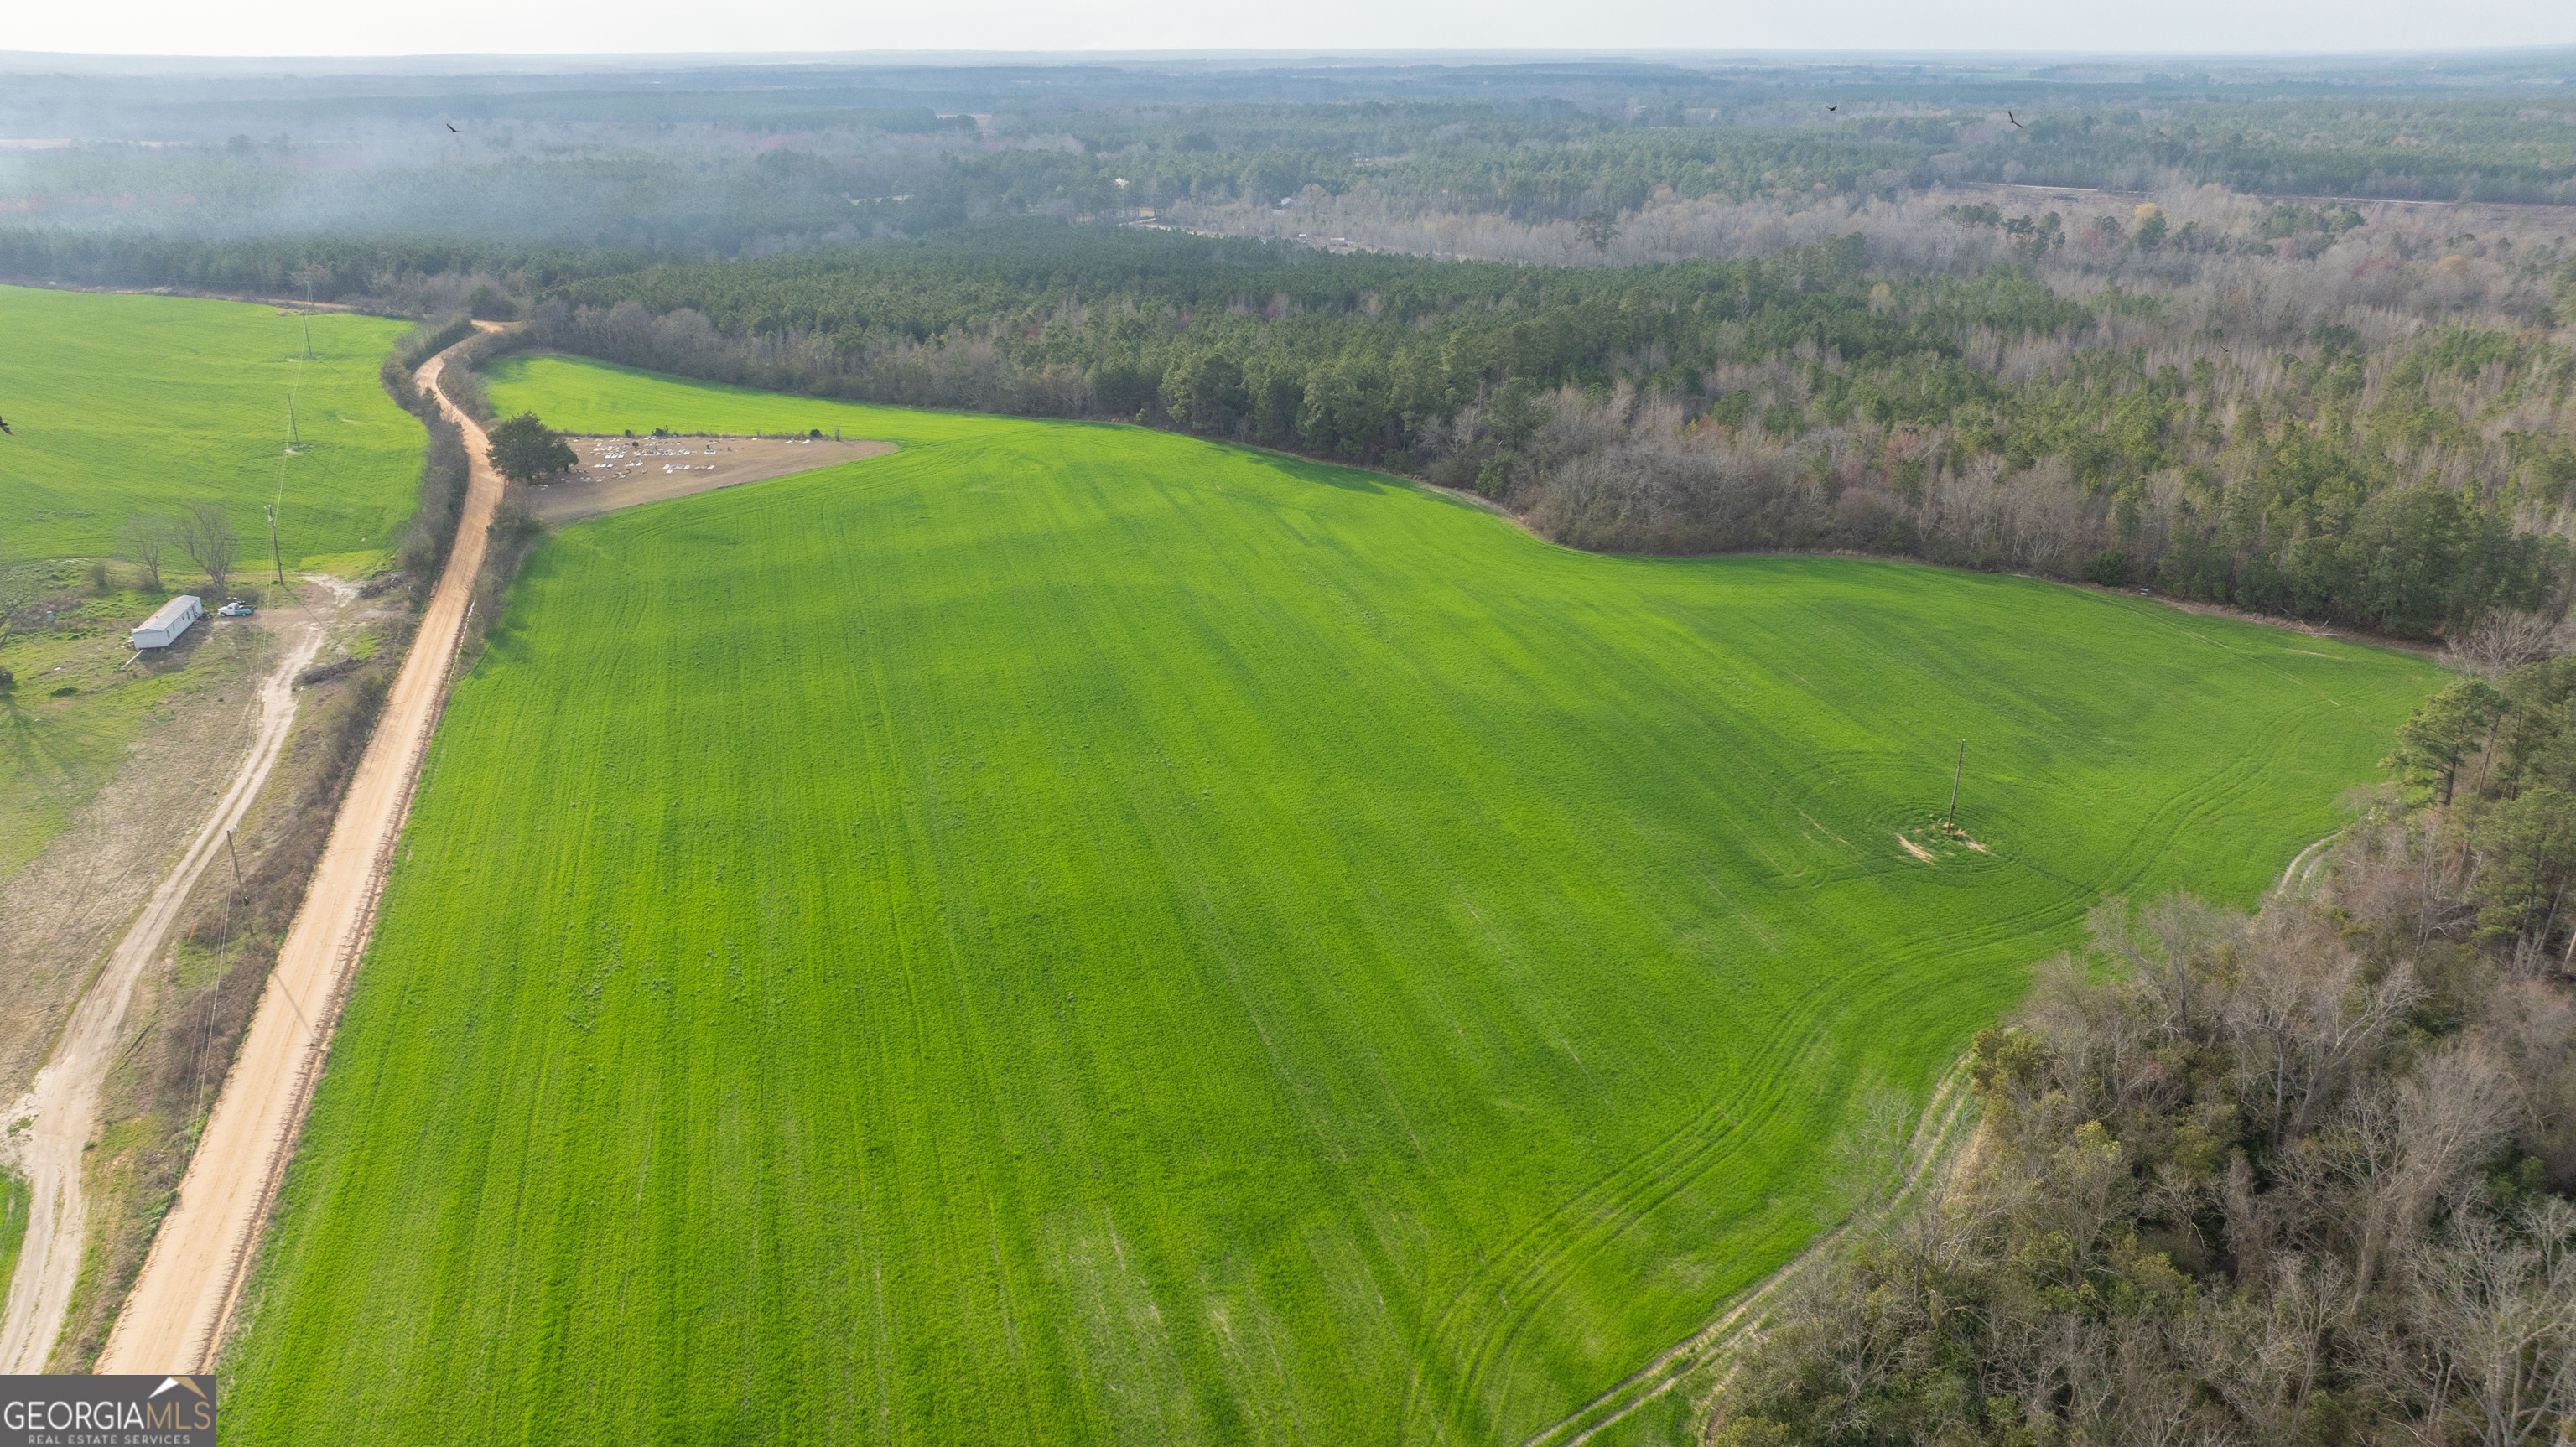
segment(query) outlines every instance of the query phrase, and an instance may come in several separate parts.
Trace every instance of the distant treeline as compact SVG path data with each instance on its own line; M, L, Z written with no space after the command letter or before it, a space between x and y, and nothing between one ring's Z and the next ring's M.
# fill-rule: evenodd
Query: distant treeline
M2106 85L2019 79L1920 81L1794 67L1762 82L1652 66L1611 82L1578 66L1557 77L1573 100L1530 94L1550 78L1525 70L1511 84L1519 99L1457 98L1429 73L1382 73L1383 97L1332 104L1210 101L1198 81L1101 70L1061 74L1044 97L991 74L964 83L1019 94L983 101L986 123L869 91L672 89L661 93L521 81L510 93L239 96L172 110L142 95L92 118L99 133L125 135L152 113L196 143L78 145L0 154L0 221L76 230L227 240L276 235L430 238L457 244L598 247L678 258L758 256L1016 215L1106 216L1134 210L1366 198L1399 210L1539 223L1632 212L1663 201L1894 197L1939 185L2019 183L2132 190L2202 183L2271 194L2576 203L2576 110L2560 78L2538 90L2500 78L2484 93L2387 85L2266 91L2170 78ZM89 104L56 80L44 122L80 117Z
M572 279L651 265L653 255L600 248L538 248L486 242L401 241L354 237L263 237L216 241L166 234L82 231L21 225L0 227L0 280L118 289L168 288L179 291L358 303L401 313L452 311L460 289L479 283L494 288L487 304L505 314L515 309L495 281L504 277L513 287L547 287Z
M1855 550L2165 590L2259 610L2421 636L2455 628L2492 608L2562 605L2576 456L2570 350L2552 335L2576 279L2558 240L2435 237L2347 209L2249 206L2208 192L2095 216L2011 215L1993 204L1877 207L1868 229L1758 256L1583 268L1452 261L1021 218L752 261L659 262L643 252L264 240L207 245L26 229L0 232L0 267L89 282L327 296L412 314L527 317L530 343L712 380L901 404L1127 420L1403 471L1494 497L1565 543L1631 551Z
M2576 482L2567 424L2570 354L2538 333L2462 326L2378 336L2228 299L2109 288L2069 297L2024 265L1959 277L1873 278L1857 236L1755 259L1583 270L1326 254L1279 245L1076 230L992 232L937 248L891 245L756 263L656 268L565 283L534 309L532 343L715 380L904 404L1126 419L1408 471L1501 499L1553 536L1584 547L1654 551L1859 549L2118 584L2146 583L2209 601L2408 634L2440 632L2495 608L2557 603L2568 571L2564 541L2543 527Z

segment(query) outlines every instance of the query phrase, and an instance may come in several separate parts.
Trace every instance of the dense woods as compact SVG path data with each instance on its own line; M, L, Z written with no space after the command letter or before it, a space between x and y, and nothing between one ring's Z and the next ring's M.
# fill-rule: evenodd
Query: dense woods
M1972 1142L1934 1160L1900 1129L1855 1134L1851 1185L1881 1223L1815 1270L1713 1400L1712 1440L1722 1444L2554 1442L2576 1421L2576 1013L2566 891L2576 660L2558 658L2460 684L2416 715L2394 760L2417 784L2416 801L2377 799L2313 874L2300 869L2250 918L2181 897L2097 909L2088 950L2050 965L2017 1021L1977 1037L1971 1068L1984 1123Z
M2571 355L2556 326L2573 273L2561 240L2427 236L2399 221L2190 192L2115 215L2013 214L1989 202L1893 207L1866 229L1766 256L1607 268L1525 267L1024 223L954 233L938 248L891 243L757 262L650 268L562 283L533 308L533 343L720 380L909 404L1121 418L1386 467L1486 494L1578 547L1655 551L1850 549L2169 591L2212 602L2417 636L2466 625L2488 609L2556 606L2567 569L2559 523L2576 471Z

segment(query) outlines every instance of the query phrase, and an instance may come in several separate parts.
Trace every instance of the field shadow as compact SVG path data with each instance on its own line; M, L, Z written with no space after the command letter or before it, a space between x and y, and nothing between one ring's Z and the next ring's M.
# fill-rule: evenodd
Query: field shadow
M1399 480L1344 465L1309 459L1241 444L1213 443L1217 447L1273 470L1299 482L1318 484L1344 491L1373 495L1383 494L1399 489L1412 492L1412 486Z

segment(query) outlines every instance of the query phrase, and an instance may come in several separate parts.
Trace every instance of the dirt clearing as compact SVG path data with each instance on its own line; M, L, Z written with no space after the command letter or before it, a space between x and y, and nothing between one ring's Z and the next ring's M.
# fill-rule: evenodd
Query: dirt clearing
M729 437L643 437L566 436L582 461L567 478L526 489L528 509L548 523L562 523L636 506L769 479L841 463L886 455L898 450L892 442L854 440Z

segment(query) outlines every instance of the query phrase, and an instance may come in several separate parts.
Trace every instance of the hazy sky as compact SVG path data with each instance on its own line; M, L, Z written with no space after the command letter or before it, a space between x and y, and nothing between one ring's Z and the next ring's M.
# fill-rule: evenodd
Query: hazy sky
M2478 48L2576 43L2576 0L2133 0L2115 4L2094 0L1859 0L1799 4L1760 0L1278 0L1215 5L1202 0L1116 0L1082 5L1055 0L933 0L903 4L786 0L440 0L402 6L349 0L75 0L13 5L0 49L167 55L412 55L430 53L734 53L757 51L1505 48L2000 50L2226 53Z

